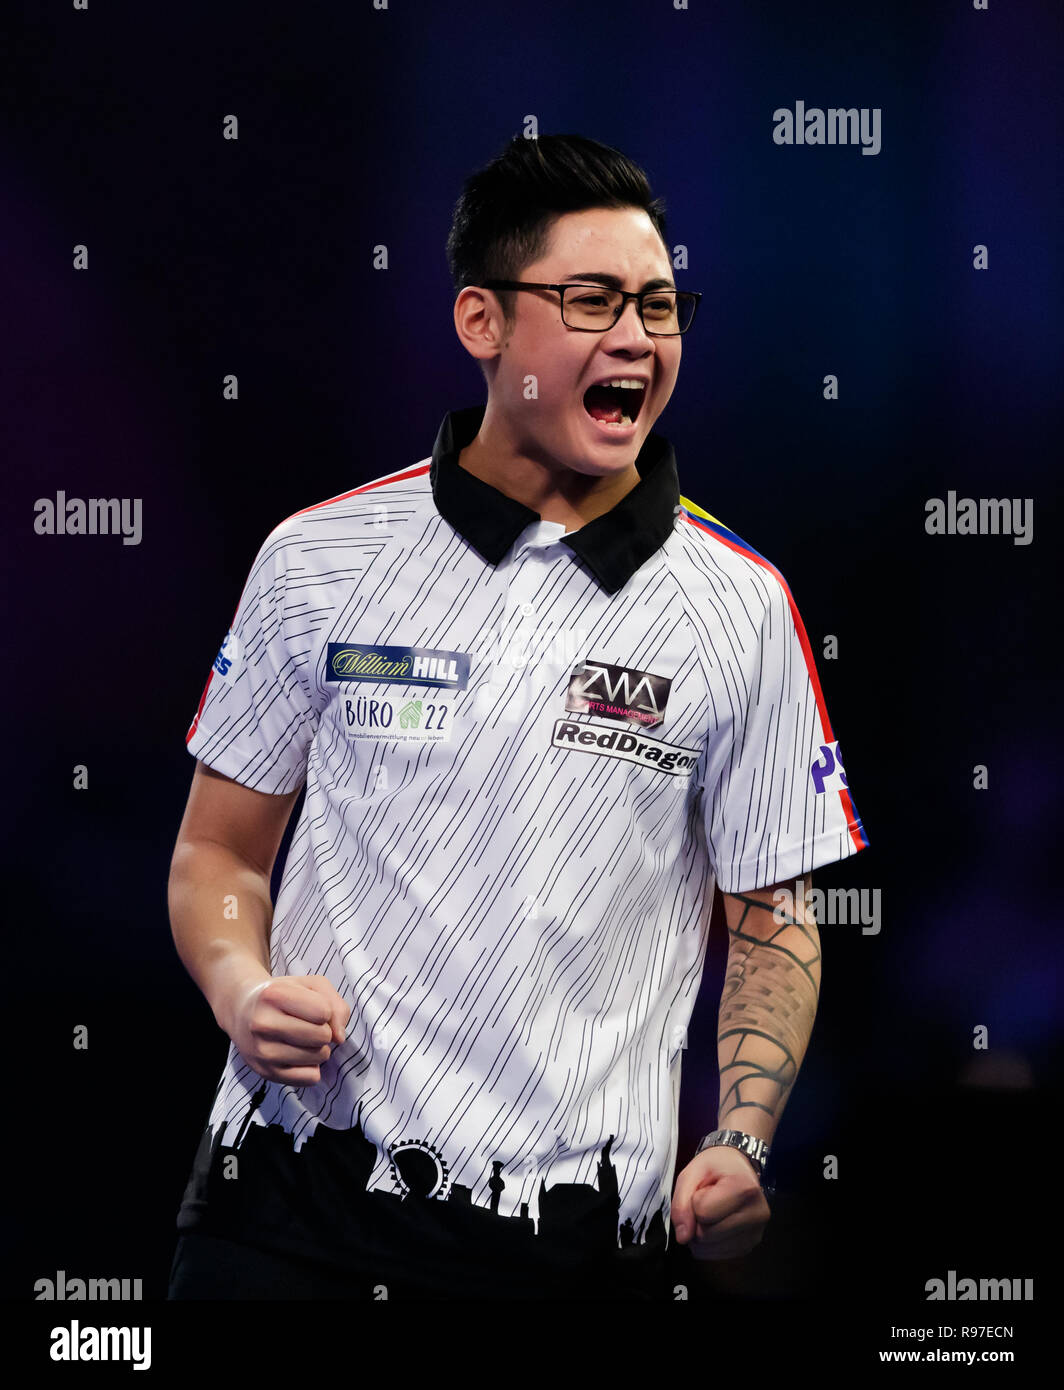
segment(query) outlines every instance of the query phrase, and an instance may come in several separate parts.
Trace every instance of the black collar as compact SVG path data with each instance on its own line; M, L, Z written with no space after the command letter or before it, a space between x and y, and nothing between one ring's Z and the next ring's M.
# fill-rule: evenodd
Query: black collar
M661 547L674 528L680 497L674 449L664 437L650 432L635 461L641 480L612 509L559 539L585 563L604 590L612 594L621 588L642 564ZM489 564L499 564L523 530L541 518L535 511L493 487L459 465L458 455L478 434L486 408L482 405L448 412L441 423L433 448L429 473L436 509Z

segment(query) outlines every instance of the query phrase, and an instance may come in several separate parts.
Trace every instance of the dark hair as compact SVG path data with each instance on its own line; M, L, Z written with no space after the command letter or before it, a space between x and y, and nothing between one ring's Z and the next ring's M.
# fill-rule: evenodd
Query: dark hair
M523 269L546 253L554 219L566 213L598 207L639 207L647 212L665 244L666 240L665 201L652 196L645 171L615 148L573 133L531 137L515 136L499 155L467 178L455 207L446 249L455 299L465 286L482 284L487 278L520 279ZM513 323L516 291L497 291L508 327Z

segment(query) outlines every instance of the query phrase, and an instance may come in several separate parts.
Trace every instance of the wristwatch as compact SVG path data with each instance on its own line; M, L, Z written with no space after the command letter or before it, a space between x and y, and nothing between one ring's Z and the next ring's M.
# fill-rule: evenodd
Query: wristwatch
M702 1138L696 1150L696 1155L711 1146L729 1146L737 1148L747 1156L753 1164L760 1182L764 1188L764 1168L769 1152L769 1145L763 1140L745 1132L728 1129L718 1129Z

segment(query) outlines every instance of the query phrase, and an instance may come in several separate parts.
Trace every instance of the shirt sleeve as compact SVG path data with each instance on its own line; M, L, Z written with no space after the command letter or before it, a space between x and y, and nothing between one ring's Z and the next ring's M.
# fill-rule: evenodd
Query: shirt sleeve
M285 543L279 527L274 529L261 547L252 566L229 629L208 674L198 708L186 737L187 750L212 768L250 788L280 795L298 789L305 782L308 752L319 719L305 683L305 666L288 641L285 611Z
M766 576L768 591L759 632L744 661L745 690L732 729L733 737L711 743L704 786L703 812L707 843L719 886L723 892L742 892L792 880L819 866L840 860L866 847L868 842L853 802L839 746L829 720L810 644L797 608L783 578L774 570Z

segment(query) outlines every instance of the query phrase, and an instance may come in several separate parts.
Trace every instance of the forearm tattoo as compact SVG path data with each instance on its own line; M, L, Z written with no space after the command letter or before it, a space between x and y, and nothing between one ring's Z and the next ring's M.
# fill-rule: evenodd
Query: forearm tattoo
M805 921L780 912L784 920L768 938L764 934L764 918L754 918L761 932L756 935L748 921L752 913L774 913L774 905L738 893L733 896L744 904L742 918L730 932L729 957L719 1012L718 1047L721 1088L718 1127L742 1128L742 1111L760 1111L778 1121L805 1053L818 1003L821 961L819 935L810 910Z

